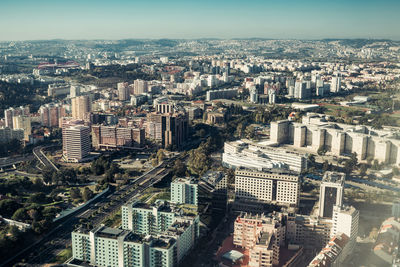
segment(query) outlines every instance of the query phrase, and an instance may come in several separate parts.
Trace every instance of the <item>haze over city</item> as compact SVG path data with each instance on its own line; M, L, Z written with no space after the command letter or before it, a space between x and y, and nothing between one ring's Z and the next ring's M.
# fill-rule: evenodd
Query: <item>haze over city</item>
M176 0L166 1L156 0L150 1L124 0L108 1L102 0L96 1L92 0L84 1L75 0L67 1L59 1L41 0L37 1L21 0L5 0L0 2L0 40L6 41L17 40L61 39L116 39L139 38L248 38L255 37L281 39L364 38L382 38L400 40L400 34L398 30L400 2L395 0L383 0L321 1L313 0L299 1L289 0L285 1L255 0L245 1L229 0L211 1L192 1Z
M186 1L88 0L0 0L0 267L57 267L400 267L400 72L400 2L392 0L315 1L225 0Z

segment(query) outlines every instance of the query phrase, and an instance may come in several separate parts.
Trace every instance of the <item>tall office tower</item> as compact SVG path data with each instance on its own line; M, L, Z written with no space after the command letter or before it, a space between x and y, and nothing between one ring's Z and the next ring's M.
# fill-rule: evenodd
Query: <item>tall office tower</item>
M235 171L235 209L245 211L247 211L252 208L257 209L264 206L265 203L272 203L285 206L297 206L299 202L300 192L300 182L298 174L292 172L279 170L270 170L266 169L262 171L255 171L247 169L239 169Z
M249 91L251 92L249 92L250 94L250 102L253 103L258 103L258 92L255 86L252 86Z
M148 82L146 81L137 79L137 80L134 81L134 94L136 95L143 94L148 92Z
M86 96L82 96L76 97L71 99L72 107L72 117L76 119L82 119L80 120L86 119L88 118L88 114L91 110L91 101L89 96L85 95Z
M352 252L355 246L358 233L359 217L359 211L351 206L339 206L335 205L333 208L333 218L332 216L333 223L331 231L331 238L338 234L343 233L349 237L349 244L346 248L345 252L348 256Z
M320 186L319 207L319 217L328 218L332 218L333 214L333 208L335 205L342 206L344 193L345 174L336 172L325 172Z
M13 123L14 129L23 129L24 131L24 141L29 141L29 136L30 136L32 131L31 124L31 118L28 116L23 115L13 116Z
M41 119L41 124L48 127L58 127L60 118L64 117L66 115L65 108L58 104L52 105L54 104L47 104L40 107L39 111Z
M74 98L75 97L80 96L81 92L81 89L79 85L71 85L70 90L70 98Z
M197 205L198 203L198 184L196 180L192 179L187 179L179 178L174 180L171 184L170 191L171 189L171 202L177 204L186 204Z
M330 90L330 92L334 93L338 93L340 91L341 85L341 77L337 75L333 77L332 78Z
M118 92L118 99L121 101L125 101L130 99L129 88L128 83L119 83L117 84Z
M76 125L72 126L62 128L63 148L63 156L66 161L76 162L80 162L89 154L91 146L90 141L90 128L86 126L80 125Z

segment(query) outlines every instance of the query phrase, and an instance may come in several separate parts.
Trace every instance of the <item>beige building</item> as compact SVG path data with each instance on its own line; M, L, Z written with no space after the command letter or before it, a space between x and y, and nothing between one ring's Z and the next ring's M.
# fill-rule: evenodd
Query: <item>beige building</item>
M124 83L122 82L117 84L118 95L118 99L121 101L125 101L130 99L130 96L129 87L128 83Z
M344 124L340 123L328 122L325 115L309 113L302 118L302 123L293 122L286 120L271 122L271 126L270 139L272 143L278 144L289 144L296 148L307 148L316 153L320 149L325 149L329 154L337 156L348 155L355 152L359 160L374 159L387 164L393 164L400 165L400 141L397 137L399 130L393 127L380 130L376 130L369 126Z
M253 204L263 204L268 203L287 206L297 206L299 202L300 192L300 184L299 177L296 173L279 170L269 170L257 171L246 169L237 169L235 173L235 205L237 209L246 210L246 204L249 208Z
M19 115L13 117L13 123L14 129L23 129L24 133L24 141L29 141L29 136L30 136L32 131L31 124L31 119L29 116Z
M87 119L88 119L89 113L91 110L91 100L89 96L80 96L71 99L72 109L72 117L76 119L82 119L80 120Z

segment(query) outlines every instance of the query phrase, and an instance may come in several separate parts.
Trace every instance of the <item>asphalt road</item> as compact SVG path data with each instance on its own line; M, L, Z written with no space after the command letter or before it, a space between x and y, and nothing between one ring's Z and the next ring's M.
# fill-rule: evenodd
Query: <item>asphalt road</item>
M58 170L58 169L46 156L43 152L43 149L46 148L46 147L38 146L40 147L35 147L33 150L33 154L41 163L47 167L55 169L57 172ZM47 147L51 147L55 145L50 145L52 146L47 146Z
M0 168L11 166L14 164L16 164L33 159L33 155L29 154L25 156L12 157L0 158Z
M107 196L103 196L99 199L85 208L80 212L62 222L39 243L28 250L16 256L16 258L6 263L0 264L0 266L15 266L16 263L20 263L25 266L41 266L42 264L49 263L59 252L67 247L71 242L71 233L82 218L90 218L89 222L90 222L95 226L99 224L109 215L118 211L124 203L125 203L131 198L139 194L154 184L158 182L170 172L166 165L176 159L176 156L165 161L161 164L140 177L130 184L124 186L120 189L112 193ZM99 211L101 209L102 211L91 217L90 217L95 211ZM105 206L108 204L107 209Z

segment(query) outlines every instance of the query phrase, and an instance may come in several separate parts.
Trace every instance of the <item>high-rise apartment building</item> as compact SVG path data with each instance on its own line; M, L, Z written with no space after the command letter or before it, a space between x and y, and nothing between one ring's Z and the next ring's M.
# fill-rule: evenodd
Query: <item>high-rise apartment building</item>
M333 221L331 232L331 238L341 233L345 234L349 238L349 242L346 247L344 251L345 257L349 255L353 250L355 246L358 234L359 218L359 211L352 206L348 206L342 205L344 206L334 206L332 219Z
M130 99L129 86L129 84L125 82L122 82L117 84L118 95L118 99L121 101L125 101Z
M294 89L294 98L302 99L306 99L310 97L310 89L307 89L307 83L303 81L296 81Z
M331 82L330 92L335 93L336 93L340 92L341 84L341 77L337 75L335 76L333 76Z
M41 124L48 127L58 127L59 125L60 118L66 116L65 108L63 107L59 104L47 104L42 106L41 106L39 110L41 120Z
M13 125L14 129L23 129L24 131L24 141L29 141L29 136L30 136L32 131L31 124L31 118L28 116L23 115L13 116Z
M29 106L19 106L21 107L13 108L9 108L5 110L4 111L5 127L10 127L8 128L14 129L13 121L13 117L16 116L21 115L28 116L30 115L30 111Z
M325 218L332 218L333 214L333 206L342 206L343 202L344 193L345 173L329 172L325 172L321 184L320 188L319 205L319 216Z
M171 202L177 204L186 204L197 205L198 203L198 184L196 180L192 179L187 179L179 178L174 180L171 184L170 191L171 189Z
M64 160L74 162L80 162L89 154L91 146L90 141L90 128L86 126L80 125L75 125L71 126L67 126L62 129L63 147L63 156Z
M74 260L82 261L85 266L97 266L124 267L128 266L137 267L145 266L152 267L174 267L178 261L177 252L177 240L171 237L146 237L124 230L102 226L99 226L89 231L80 228L72 233L72 252Z
M76 97L71 99L72 109L72 117L76 119L81 119L81 120L90 118L89 117L89 114L91 110L91 100L89 96L85 95L86 96L82 96Z
M146 81L137 79L137 80L134 81L134 94L137 95L143 94L148 92L148 82Z

